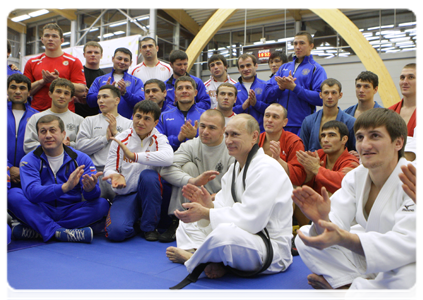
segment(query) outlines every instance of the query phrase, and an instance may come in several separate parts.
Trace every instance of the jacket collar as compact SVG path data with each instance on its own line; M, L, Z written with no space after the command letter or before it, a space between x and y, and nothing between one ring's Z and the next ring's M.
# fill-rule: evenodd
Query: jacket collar
M64 149L64 153L68 155L71 159L76 160L77 156L78 156L77 153L74 152L73 149L65 145L63 145ZM41 145L39 145L33 152L38 158L42 158L42 156L45 160L47 157Z

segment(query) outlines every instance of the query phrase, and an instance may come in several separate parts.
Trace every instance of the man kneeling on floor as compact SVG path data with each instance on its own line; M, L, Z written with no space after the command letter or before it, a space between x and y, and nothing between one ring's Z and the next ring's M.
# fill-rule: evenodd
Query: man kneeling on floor
M167 257L174 262L184 263L189 273L201 273L201 269L208 263L204 270L206 275L210 278L217 278L223 276L228 268L233 272L241 276L246 276L259 273L270 274L285 271L292 262L291 248L292 228L292 205L289 194L292 189L292 185L286 173L278 162L264 153L263 149L259 148L257 143L260 131L258 123L253 117L247 114L240 114L235 116L229 121L225 130L225 142L229 152L236 160L222 178L221 189L212 201L209 193L205 189L188 184L183 189L183 195L192 203L184 203L183 207L189 210L181 211L176 210L175 214L181 221L176 233L177 247L169 247L166 252ZM184 223L197 222L199 230L195 233L184 231ZM181 288L185 285L181 284L173 288Z
M313 223L298 230L295 242L302 260L313 273L308 276L309 284L316 288L385 289L409 289L415 284L416 268L416 223L415 204L403 190L398 176L401 172L401 167L407 165L407 160L403 157L407 136L407 126L400 116L385 108L375 108L362 113L357 119L354 126L357 148L362 164L345 175L341 188L329 199L326 189L322 187L322 196L308 187L296 188L292 197L294 201Z
M110 208L107 200L100 197L100 190L97 179L102 173L97 173L94 165L89 156L63 144L66 137L63 120L54 115L45 115L39 119L36 125L40 146L22 158L20 166L22 189L10 189L8 197L8 208L15 217L23 223L17 225L13 228L12 233L14 239L41 238L46 242L54 236L58 241L83 242L91 243L93 236L92 227L85 227L102 219Z
M106 237L113 241L121 241L135 236L139 227L144 233L144 237L149 241L157 241L159 236L157 228L160 218L162 199L161 189L162 183L159 178L159 173L153 168L172 165L173 159L173 150L168 141L167 137L159 132L155 127L158 123L161 111L159 106L155 102L145 100L139 102L134 106L133 115L133 126L112 138L115 142L111 144L106 164L104 170L104 180L108 180L117 196L114 199L106 221ZM139 218L140 224L136 225Z

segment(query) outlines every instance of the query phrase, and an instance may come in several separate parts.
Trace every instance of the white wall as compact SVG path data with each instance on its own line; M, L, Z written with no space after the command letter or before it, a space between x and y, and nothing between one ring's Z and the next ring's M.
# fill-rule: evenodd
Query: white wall
M359 73L366 70L364 66L356 55L351 57L343 58L321 59L319 57L315 57L316 61L323 66L327 74L328 78L334 78L340 81L342 85L343 98L340 100L339 105L341 109L345 109L348 107L357 103L357 99L355 95L355 79ZM401 96L398 83L399 83L399 75L404 65L416 62L416 51L407 51L409 52L400 53L382 54L381 57L393 80L400 96ZM270 74L270 70L267 64L260 64L257 73L259 78L268 81ZM231 77L237 81L239 76L240 76L237 68L229 68L228 72ZM209 79L210 75L210 71L203 71L202 80L205 81ZM375 100L381 105L383 105L378 92L375 96ZM379 77L379 85L381 80Z

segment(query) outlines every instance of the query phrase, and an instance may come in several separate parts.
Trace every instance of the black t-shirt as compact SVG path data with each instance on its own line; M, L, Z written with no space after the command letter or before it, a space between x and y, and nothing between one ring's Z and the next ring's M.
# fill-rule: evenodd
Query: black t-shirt
M85 104L79 103L75 103L75 113L85 118L85 117L90 116L96 115L100 112L98 106L97 106L93 108ZM90 69L84 66L84 71L87 87L90 88L90 87L93 82L97 77L105 75L105 73L102 69L98 69L96 70Z

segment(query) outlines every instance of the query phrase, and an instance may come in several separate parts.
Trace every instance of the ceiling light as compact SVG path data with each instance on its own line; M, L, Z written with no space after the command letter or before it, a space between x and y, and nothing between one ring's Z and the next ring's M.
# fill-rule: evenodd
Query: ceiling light
M398 25L399 27L408 26L412 26L416 25L416 22L409 22L405 23L402 23Z
M278 42L285 42L289 41L294 40L294 37L290 37L286 38L278 39Z
M61 46L65 46L70 44L70 42L65 42L61 44Z
M408 51L414 51L417 49L415 48L405 48L401 50L403 51L401 52Z
M29 13L29 14L31 17L35 17L43 15L49 13L49 11L45 9L40 10Z
M113 35L118 35L123 34L126 32L124 31L117 31L113 33L115 34Z
M32 18L29 15L25 14L17 17L15 17L11 19L13 22L18 22L29 19L30 18Z
M66 32L62 34L64 35L63 36L71 35L71 32Z
M149 19L149 16L144 16L139 18L135 19L138 21L146 20Z
M409 47L415 48L415 45L413 44L410 44L406 45L399 45L399 48L411 48Z
M406 40L410 38L405 35L407 34L403 34L401 35L388 35L384 36L384 38L389 39L396 39L394 40L404 39L402 40L406 39Z
M115 34L111 33L106 33L108 34L105 34L104 33L103 38L107 38L112 36ZM98 36L99 39L101 39L101 36Z
M401 38L396 38L390 39L390 42L395 42L393 43L401 42L410 41L410 38L408 37L405 37Z
M116 23L109 25L109 27L115 27L123 25L126 25L127 23L127 21L122 22Z

